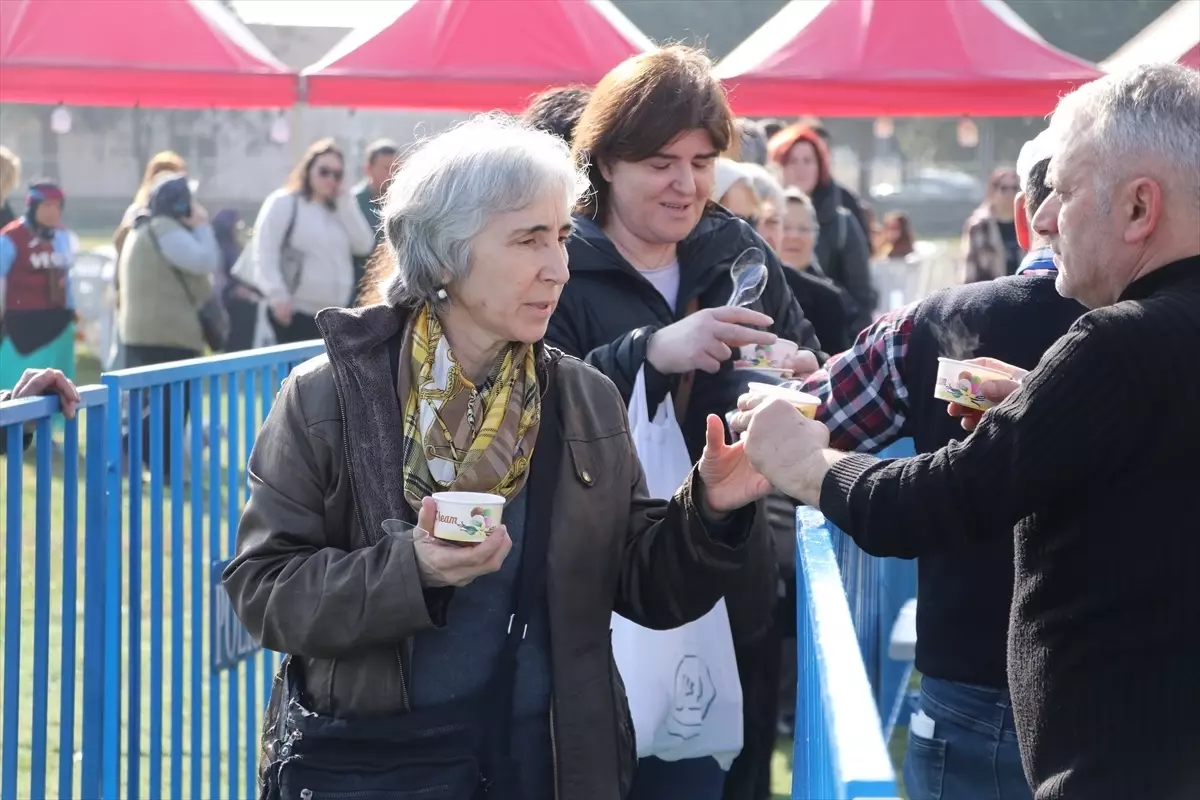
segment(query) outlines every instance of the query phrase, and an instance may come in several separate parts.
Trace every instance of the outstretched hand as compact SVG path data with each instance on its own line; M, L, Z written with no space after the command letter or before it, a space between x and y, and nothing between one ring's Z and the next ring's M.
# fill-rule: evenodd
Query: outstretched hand
M699 475L704 485L707 502L713 511L723 514L730 513L765 496L771 489L769 482L751 466L746 456L744 443L739 441L731 445L726 443L724 426L720 418L710 414L707 418L706 444L698 466Z

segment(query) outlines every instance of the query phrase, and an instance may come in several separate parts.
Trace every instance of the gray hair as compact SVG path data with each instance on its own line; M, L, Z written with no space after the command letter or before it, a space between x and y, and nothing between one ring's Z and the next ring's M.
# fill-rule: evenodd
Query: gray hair
M1125 166L1147 155L1159 157L1169 166L1169 175L1180 181L1189 196L1200 206L1200 72L1176 64L1150 64L1115 72L1083 86L1062 98L1051 120L1051 128L1060 142L1066 142L1075 136L1094 147L1099 168L1097 178L1109 190Z
M753 190L759 199L760 203L771 203L781 214L785 209L786 200L784 188L767 167L760 164L743 162L740 166L746 177L750 180Z
M506 115L490 114L474 118L423 142L408 155L389 186L380 217L389 253L394 259L395 269L380 285L385 302L392 306L439 302L438 292L448 283L464 279L469 272L472 243L494 215L523 209L549 191L561 191L565 210L573 208L589 184L586 173L577 167L566 144L559 138Z

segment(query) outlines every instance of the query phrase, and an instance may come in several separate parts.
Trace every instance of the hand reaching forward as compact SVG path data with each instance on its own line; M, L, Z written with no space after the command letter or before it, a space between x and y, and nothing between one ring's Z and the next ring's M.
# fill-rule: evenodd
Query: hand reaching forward
M710 373L716 373L724 362L732 357L734 348L750 344L771 345L777 340L776 334L748 326L769 326L773 322L769 316L746 308L732 307L719 307L700 310L654 333L647 344L646 358L662 374L679 374L698 369Z
M795 498L811 502L801 490L810 460L819 455L829 446L829 431L825 425L808 419L801 414L794 405L783 399L747 394L739 398L739 411L731 418L731 428L736 434L744 432L742 439L746 456L753 468L775 487Z
M432 588L451 586L460 587L467 585L480 576L498 571L513 546L504 524L493 529L485 540L479 544L464 546L453 544L434 538L432 534L436 518L436 502L427 496L422 503L413 540L422 586Z
M718 514L730 513L766 495L772 489L764 477L754 470L746 456L744 442L738 442L728 446L725 441L725 430L720 418L710 414L707 419L706 444L698 466L698 473L704 485L708 505Z

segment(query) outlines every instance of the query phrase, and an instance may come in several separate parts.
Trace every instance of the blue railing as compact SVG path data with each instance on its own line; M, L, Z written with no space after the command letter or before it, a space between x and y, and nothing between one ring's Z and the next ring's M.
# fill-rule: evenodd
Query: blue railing
M278 656L255 646L236 622L219 581L220 570L233 554L237 523L247 492L246 459L283 378L297 364L323 351L317 342L107 373L101 386L82 389L87 449L78 447L78 422L66 422L60 477L56 472L50 434L58 400L44 397L0 405L0 420L6 445L4 687L0 797L47 797L46 774L57 774L58 797L255 797L259 724ZM22 498L28 471L22 449L23 427L33 421L37 429L32 482L36 509L30 526ZM87 499L83 563L79 563L77 536L81 457ZM85 575L82 646L77 646L77 583ZM62 506L51 505L52 488L61 480ZM57 559L62 561L61 589L52 580ZM50 599L56 591L63 608L56 618ZM57 752L46 741L58 722ZM59 679L58 709L47 706ZM83 682L82 709L76 704L77 682ZM23 675L32 675L32 693L20 682ZM57 646L58 666L52 666L50 646ZM22 568L32 558L33 572Z
M796 715L792 797L796 800L853 800L857 798L898 798L896 778L881 730L880 718L864 663L831 536L831 527L816 509L800 508L797 515L797 626L799 677Z
M82 554L80 558L80 461L84 466L84 487L102 487L108 393L102 386L80 388L79 416L62 424L62 448L57 451L51 438L52 423L59 411L58 397L29 398L0 404L0 427L5 453L5 549L2 761L0 765L0 797L98 797L105 685L103 670L104 531L105 500L103 491L84 491ZM27 486L23 443L26 426L34 425L32 486ZM33 526L24 524L26 489L32 489ZM28 767L20 771L21 751L28 751ZM55 481L55 460L61 463L61 480ZM18 781L19 771L27 772L27 781ZM82 449L80 441L80 424L85 430ZM83 620L79 625L81 593Z
M238 521L247 491L246 462L258 430L283 379L295 365L323 351L321 344L305 342L244 353L113 372L102 375L111 407L127 410L109 417L108 451L122 456L108 459L108 542L125 545L111 555L106 597L108 619L117 621L106 630L109 684L120 688L105 695L104 797L255 797L258 730L277 661L276 654L254 647L232 655L225 650L231 614L219 581L220 568L233 556Z
M255 797L259 723L279 657L255 646L233 616L218 577L233 552L238 518L247 493L246 459L283 378L298 363L322 351L312 343L109 373L101 377L105 385L81 388L80 419L65 422L61 449L51 439L58 399L34 398L0 405L0 434L5 445L5 541L3 724L0 728L0 797L49 796L74 797ZM894 797L895 783L876 711L892 594L907 600L903 580L892 581L817 514L799 532L798 586L801 681L797 707L795 798ZM22 454L24 430L31 423L36 433L31 451ZM82 553L79 538L80 492L84 493ZM32 526L25 506L33 502Z

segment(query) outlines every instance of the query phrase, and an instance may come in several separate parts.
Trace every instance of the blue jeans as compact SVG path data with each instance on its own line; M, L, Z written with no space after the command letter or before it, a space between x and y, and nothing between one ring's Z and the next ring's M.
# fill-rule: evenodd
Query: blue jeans
M652 757L639 759L635 773L633 784L626 800L721 800L726 774L715 759L708 757L669 762Z
M921 680L920 709L935 722L933 738L918 736L909 731L907 753L904 765L904 783L910 800L1031 800L1032 794L1024 775L1014 725L1009 691L925 677Z

